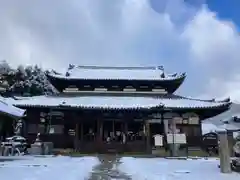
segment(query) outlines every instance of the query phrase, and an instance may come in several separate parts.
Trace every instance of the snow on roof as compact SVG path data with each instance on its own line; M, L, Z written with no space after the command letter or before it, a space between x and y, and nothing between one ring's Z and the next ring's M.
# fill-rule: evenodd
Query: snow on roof
M224 102L208 101L189 98L180 97L178 98L159 98L160 102L166 107L169 108L206 108L217 107L225 105L229 103L230 102Z
M212 132L216 132L221 130L234 131L240 131L240 127L238 126L233 125L235 124L229 124L215 125L211 123L202 123L202 135Z
M240 127L237 126L233 124L224 124L217 127L219 127L219 128L231 131L239 131L240 129Z
M18 108L14 106L10 103L7 103L7 99L6 99L2 97L0 97L0 112L3 113L14 116L18 117L22 117L24 114L25 110Z
M88 108L107 108L111 109L119 108L117 109L148 108L160 106L163 106L167 108L208 108L222 106L228 104L225 102L217 102L203 101L184 98L164 98L142 97L137 97L115 96L85 96L71 97L49 96L34 96L36 97L23 98L18 100L14 100L13 104L17 106L47 106L51 107L56 106L81 107Z
M160 77L163 72L163 71L162 67L110 67L88 66L75 66L71 65L73 66L67 72L69 76L58 74L51 73L51 76L67 79L95 79L99 80L104 79L104 80L108 79L112 79L121 80L119 79L128 80L170 80L179 79L185 77L185 74L181 74L165 75L165 77Z
M158 106L162 106L162 105L159 100L150 98L146 98L136 97L132 98L126 97L113 97L97 96L99 97L94 96L72 97L68 97L38 96L34 96L36 97L24 98L25 99L15 101L16 106L17 105L36 106L67 106L74 107L95 108L100 108L121 109L128 109L145 108L149 108Z
M204 135L211 132L215 132L219 130L221 130L221 128L220 128L215 125L211 123L202 123L202 135Z

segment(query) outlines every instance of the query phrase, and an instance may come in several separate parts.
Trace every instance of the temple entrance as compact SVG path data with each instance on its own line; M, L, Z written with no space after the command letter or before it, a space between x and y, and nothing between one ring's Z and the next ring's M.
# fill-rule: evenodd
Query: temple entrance
M97 121L93 120L92 121L88 121L82 122L81 132L83 137L83 141L88 142L93 142L97 140L98 136L98 130Z
M75 132L79 131L76 135L75 142L77 138L78 144L78 148L82 152L87 152L112 153L135 152L144 152L146 149L146 137L144 131L145 121L132 121L112 120L105 119L102 121L83 121L79 122Z
M119 142L119 143L122 142L123 130L123 122L119 121L104 121L103 124L103 141L109 143L116 142L114 143Z
M124 140L126 140L126 136L124 133L123 129L123 125L124 123L120 121L113 120L109 121L105 120L107 121L103 121L103 134L102 139L105 145L104 145L106 149L107 152L112 153L110 152L115 153L120 152L123 148Z

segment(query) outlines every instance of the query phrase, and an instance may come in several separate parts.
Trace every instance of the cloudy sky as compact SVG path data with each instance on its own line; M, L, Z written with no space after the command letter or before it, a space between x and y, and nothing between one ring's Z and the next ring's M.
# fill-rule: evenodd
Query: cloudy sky
M6 59L11 65L26 64L38 64L45 68L53 68L59 70L66 69L69 63L80 65L110 65L127 66L163 65L168 72L187 72L187 79L178 92L184 95L206 98L212 98L230 97L236 101L240 101L240 41L238 30L239 18L233 13L240 4L233 0L232 6L226 7L228 0L215 1L191 0L69 0L0 0L0 59Z

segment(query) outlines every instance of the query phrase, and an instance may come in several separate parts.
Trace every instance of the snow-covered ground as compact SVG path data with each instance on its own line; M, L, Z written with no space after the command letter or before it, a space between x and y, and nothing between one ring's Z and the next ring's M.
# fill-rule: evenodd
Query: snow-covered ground
M106 171L107 166L102 162L103 168L93 168L100 164L99 160L95 157L66 157L60 156L58 157L26 157L26 159L0 162L0 179L7 180L79 180L96 179L118 179L125 180L130 178L133 180L200 180L240 180L240 174L235 173L227 174L221 174L218 167L219 160L215 159L203 160L205 159L191 160L169 160L161 158L140 158L122 157L119 164L113 161L112 167ZM95 176L90 176L94 174L95 172Z
M83 180L88 179L92 171L93 167L100 163L96 157L83 157L75 158L60 156L58 157L36 157L28 158L24 160L20 160L0 162L0 179L3 180L56 180L54 179L61 180Z
M240 180L240 174L235 173L227 174L221 174L219 168L218 169L219 160L215 159L203 160L205 159L191 160L170 160L158 158L137 158L125 157L121 159L122 164L119 165L119 170L123 172L132 177L133 180L229 180L227 179L236 180Z

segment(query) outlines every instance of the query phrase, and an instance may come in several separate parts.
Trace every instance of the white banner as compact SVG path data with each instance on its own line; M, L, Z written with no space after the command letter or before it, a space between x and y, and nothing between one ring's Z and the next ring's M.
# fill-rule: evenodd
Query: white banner
M172 143L179 144L186 144L186 136L183 132L182 134L168 134L167 137L167 143L170 144L174 144Z
M157 134L155 135L154 136L154 142L155 146L163 146L163 136L158 134Z

